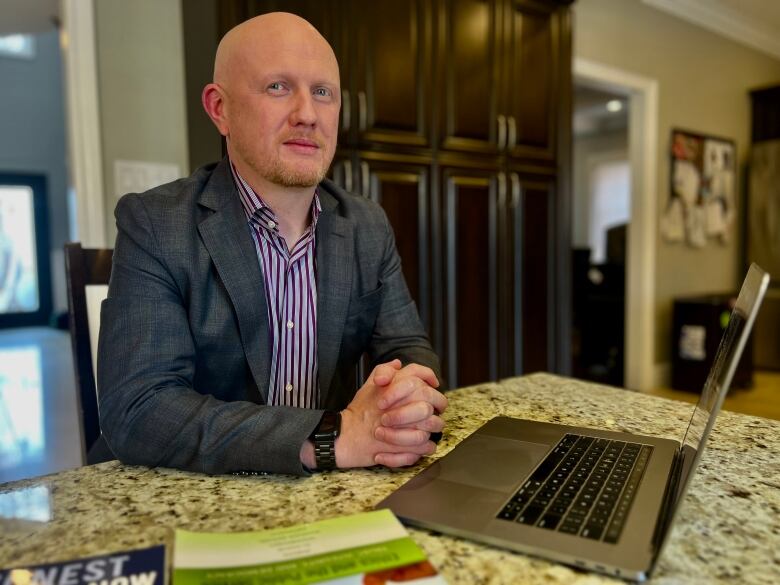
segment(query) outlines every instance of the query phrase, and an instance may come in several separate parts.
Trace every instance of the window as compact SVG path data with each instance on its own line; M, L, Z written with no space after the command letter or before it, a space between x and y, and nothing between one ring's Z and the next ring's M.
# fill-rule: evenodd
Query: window
M10 35L0 36L0 57L7 57L25 59L33 59L36 53L35 48L35 38L31 35L16 34Z

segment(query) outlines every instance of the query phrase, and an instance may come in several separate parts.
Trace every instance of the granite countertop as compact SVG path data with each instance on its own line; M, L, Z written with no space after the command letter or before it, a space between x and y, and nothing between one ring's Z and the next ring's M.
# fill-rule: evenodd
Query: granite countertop
M366 511L420 470L425 463L398 472L381 468L317 474L308 478L285 476L208 476L161 468L150 469L111 462L33 479L0 485L0 567L47 562L171 542L172 529L233 532L285 526L323 518ZM671 540L655 571L653 583L780 583L780 422L722 411L672 533ZM436 456L441 456L491 417L501 415L651 434L680 440L692 412L692 405L546 374L538 374L456 390L449 394L450 406L446 414L447 429ZM409 531L450 583L594 584L619 582L523 555L417 529Z

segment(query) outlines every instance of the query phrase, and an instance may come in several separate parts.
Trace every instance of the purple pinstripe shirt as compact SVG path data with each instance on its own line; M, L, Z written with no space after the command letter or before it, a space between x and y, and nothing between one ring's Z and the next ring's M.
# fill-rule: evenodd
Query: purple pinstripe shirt
M317 409L319 401L317 350L317 298L315 248L315 228L321 208L316 191L312 205L310 226L290 251L278 228L278 220L275 214L243 179L231 162L233 176L253 237L265 285L272 356L268 398L268 404Z

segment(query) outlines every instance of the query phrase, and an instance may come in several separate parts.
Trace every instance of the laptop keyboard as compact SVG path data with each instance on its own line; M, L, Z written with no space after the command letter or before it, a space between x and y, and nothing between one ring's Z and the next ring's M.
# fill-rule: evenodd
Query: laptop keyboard
M652 451L652 446L571 434L566 434L498 514L497 518L615 544L619 538L639 483Z

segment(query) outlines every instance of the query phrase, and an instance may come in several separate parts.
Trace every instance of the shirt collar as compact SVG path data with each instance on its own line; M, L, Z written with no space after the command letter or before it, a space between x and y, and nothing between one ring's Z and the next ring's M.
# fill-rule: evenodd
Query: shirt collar
M238 191L241 202L247 218L266 216L275 221L278 220L274 212L242 177L232 162L230 160L230 166L235 185ZM316 227L317 221L321 210L321 206L318 191L316 187L311 208L311 222L312 232ZM266 222L260 222L263 226L267 225Z

